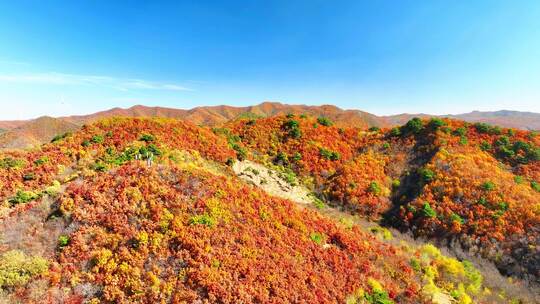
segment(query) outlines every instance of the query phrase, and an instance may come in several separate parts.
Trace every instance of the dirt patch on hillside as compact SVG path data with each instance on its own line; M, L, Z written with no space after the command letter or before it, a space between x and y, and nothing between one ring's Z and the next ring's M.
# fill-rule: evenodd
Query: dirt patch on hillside
M290 200L301 205L311 205L315 199L310 196L310 192L304 187L290 184L285 179L280 176L279 172L270 169L260 164L258 164L248 160L238 161L233 165L233 170L235 174L245 181L258 187L259 187L269 194L278 197Z

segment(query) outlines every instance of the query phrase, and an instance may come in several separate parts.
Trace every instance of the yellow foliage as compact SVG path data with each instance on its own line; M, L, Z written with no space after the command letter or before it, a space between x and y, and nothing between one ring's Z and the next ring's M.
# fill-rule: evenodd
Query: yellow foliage
M441 254L439 249L433 245L431 244L427 244L421 247L421 252L427 255L432 258L436 258L440 256Z
M443 257L442 256L438 262L443 269L445 271L454 276L463 275L464 273L464 268L462 263L457 260L452 258Z
M49 195L53 195L57 194L60 190L61 185L59 181L55 180L54 180L51 186L45 188L44 192Z
M364 290L361 288L360 288L353 293L355 294L349 295L346 299L346 304L350 304L363 303L360 301L363 301L365 294Z
M26 256L22 251L16 250L12 250L4 253L0 256L0 288L5 287L18 286L26 284L32 277L42 274L47 271L49 265L47 260L41 257L36 256L32 257Z
M206 203L206 207L208 211L210 217L215 220L222 220L227 223L231 219L231 215L230 211L224 208L218 198L214 197L215 198L210 198Z
M103 266L111 259L113 255L111 251L108 249L103 248L96 252L93 259L96 266Z
M368 284L374 292L375 291L384 291L384 289L382 285L376 280L372 278L368 278Z
M69 197L66 197L61 200L60 209L60 211L65 214L71 212L73 209L75 204L73 199Z
M142 231L138 233L137 240L140 245L146 245L148 243L149 237L146 231Z

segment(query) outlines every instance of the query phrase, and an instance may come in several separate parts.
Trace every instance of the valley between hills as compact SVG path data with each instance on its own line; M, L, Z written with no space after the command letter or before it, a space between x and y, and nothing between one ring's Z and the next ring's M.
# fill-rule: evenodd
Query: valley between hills
M0 124L5 145L0 153L0 302L10 303L480 303L538 303L540 299L540 134L525 127L511 128L444 117L409 117L399 122L358 111L346 111L329 107L298 107L267 103L243 111L238 108L173 112L160 108L118 109L107 114ZM38 124L51 125L50 132Z

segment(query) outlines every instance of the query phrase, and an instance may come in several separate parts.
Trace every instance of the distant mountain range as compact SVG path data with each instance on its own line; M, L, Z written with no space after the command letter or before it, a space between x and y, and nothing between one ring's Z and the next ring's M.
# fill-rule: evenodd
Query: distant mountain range
M265 102L258 105L245 107L235 107L227 105L198 107L189 110L160 107L150 107L139 105L126 109L116 108L87 115L79 115L54 118L46 116L31 120L5 121L0 121L0 148L4 149L29 147L49 141L57 134L75 130L84 125L100 119L114 116L131 117L158 117L182 119L201 125L218 125L237 118L246 117L265 117L288 113L299 114L303 113L315 116L326 116L340 126L356 126L362 128L375 127L389 127L403 124L413 117L421 117L426 118L435 116L427 114L404 114L389 116L379 116L358 110L345 110L332 105L313 106L301 105L291 105L274 102ZM441 116L472 122L482 122L519 129L540 130L540 113L501 110L493 112L474 112L456 115L445 115Z
M482 122L494 125L498 125L503 127L528 130L540 130L540 113L527 112L503 110L498 111L488 111L484 112L480 111L475 111L468 113L453 115L438 115L440 117L444 117L462 120L469 122ZM390 125L401 125L405 123L413 117L428 118L437 115L422 114L398 114L400 115L386 116L381 117Z

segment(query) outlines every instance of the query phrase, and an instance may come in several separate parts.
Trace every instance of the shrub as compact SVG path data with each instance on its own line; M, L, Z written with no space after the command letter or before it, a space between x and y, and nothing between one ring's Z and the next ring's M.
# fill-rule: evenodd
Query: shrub
M302 154L298 152L295 152L293 155L293 160L298 162L298 161L302 160Z
M439 118L433 118L429 120L428 126L431 128L435 130L437 130L441 127L446 125L446 122Z
M42 192L44 193L52 196L57 194L60 192L61 186L60 182L56 180L54 180L51 186L46 187L44 191Z
M100 144L104 142L104 137L101 135L95 135L91 138L91 142L96 144Z
M333 124L332 121L325 117L321 116L322 117L318 117L317 121L320 125L324 126L328 126L327 127L332 125Z
M101 162L97 162L93 164L91 168L96 171L101 172L105 172L107 170L107 166L103 163Z
M487 205L487 199L484 197L482 197L478 200L478 204L485 206Z
M204 225L209 227L213 227L215 224L215 219L213 218L208 214L203 214L201 215L197 215L190 218L189 223L191 225Z
M17 191L15 196L10 198L8 201L10 204L14 205L22 203L26 203L35 199L39 197L39 195L34 193L35 192L28 191L24 191L21 190Z
M518 176L514 176L514 180L516 184L522 184L524 182L524 178L522 176L516 175Z
M312 199L313 205L318 209L324 209L326 206L324 202L315 195L310 195L310 196Z
M459 223L462 224L464 223L464 221L458 214L454 213L452 213L450 217L451 220Z
M227 158L226 162L225 163L228 167L229 165L229 167L234 165L235 161L235 160L231 158Z
M237 159L242 161L243 160L247 158L247 153L246 149L235 143L233 144L232 145L232 149L235 150L237 158Z
M332 151L322 148L319 149L320 156L328 160L335 161L339 160L341 157L341 156L338 152Z
M507 211L509 207L508 205L509 204L505 202L501 202L498 204L498 208L503 211Z
M284 124L283 127L287 129L298 128L299 126L299 122L295 120L289 119L291 120L287 120Z
M418 170L418 172L419 174L422 182L427 183L431 182L435 177L437 175L433 171L427 168L422 168Z
M392 304L395 302L394 301L390 299L388 293L385 291L380 291L376 290L371 293L366 293L365 295L365 299L367 303L374 304Z
M498 153L501 157L506 158L512 158L515 156L515 152L506 146L500 146L498 150Z
M32 278L45 272L48 268L48 262L43 258L35 256L36 257L27 257L22 251L16 250L12 250L4 253L0 256L0 288L20 286L26 284Z
M35 174L32 172L28 173L23 175L23 180L26 181L34 180L35 178Z
M382 146L383 148L384 149L389 149L391 145L389 144L391 143L386 142L385 143L384 142Z
M495 145L498 146L509 146L510 144L510 140L508 136L501 136L495 141Z
M5 159L0 160L0 167L1 169L20 168L24 166L24 161L19 159L15 159L10 157L3 158Z
M298 139L299 138L302 136L302 133L300 129L298 128L294 128L296 129L292 129L289 131L289 135L290 137Z
M424 127L422 120L419 118L415 117L408 121L404 126L405 131L416 134L420 132Z
M487 182L484 182L481 186L482 189L486 191L490 191L494 190L496 186L495 185L494 183L490 181L485 181Z
M381 188L377 182L373 181L369 184L368 189L368 191L376 196L380 195L381 191Z
M36 166L40 166L48 162L49 161L48 157L43 156L43 157L40 158L35 160L34 163Z
M480 144L480 148L482 151L486 151L491 149L492 147L490 143L484 140Z
M485 123L475 123L474 126L477 131L477 132L482 133L489 133L491 126Z
M460 136L465 136L467 133L467 129L464 127L460 127L456 129L455 129L453 133L454 133L454 135L458 136L462 137Z
M375 126L371 127L368 129L368 131L373 132L379 132L380 130L380 128Z
M462 263L464 269L465 277L468 279L469 283L467 287L468 290L474 293L476 293L481 290L480 289L483 281L483 277L480 271L475 268L471 262L467 260L464 260L460 263Z
M67 132L59 135L54 136L52 140L51 139L51 143L55 143L61 140L66 138L72 134L69 132Z
M383 240L392 240L393 238L391 231L386 228L378 226L374 226L374 227L369 228L369 231L376 235L380 236Z
M62 248L68 245L70 240L69 237L70 236L62 235L60 237L59 235L58 241L57 243L59 248Z
M515 152L520 151L522 151L527 152L531 150L531 146L527 143L522 141L516 141L515 143L514 141L513 147L512 147Z
M502 131L500 127L496 126L492 126L488 124L484 123L475 123L474 126L477 131L477 132L487 134L498 135L502 134Z
M420 272L421 270L421 265L418 259L417 259L413 257L413 259L412 257L409 263L412 268L417 272Z
M498 126L493 126L489 131L490 134L494 135L498 135L502 134L502 129Z
M289 119L283 124L283 128L288 131L288 136L296 139L301 137L302 135L302 131L301 133L299 122L295 120Z
M277 166L278 176L292 186L294 186L298 185L298 182L297 177L293 170L289 169L291 168L281 166Z
M280 151L276 156L274 161L276 164L280 164L287 165L289 162L288 157L284 152Z
M540 183L539 183L535 181L531 181L531 188L538 192L540 192Z
M468 138L465 136L461 136L460 139L459 144L462 145L467 145L468 143Z
M400 136L401 134L401 129L397 127L395 127L390 130L390 135L393 136Z
M435 218L437 215L436 211L432 209L429 203L427 202L425 202L422 209L422 214L426 217L431 218Z
M371 292L367 293L364 294L364 298L368 304L393 304L394 302L395 301L391 300L388 294L383 288L381 284L377 281L371 278L368 278L368 284L371 288Z
M154 144L149 144L147 147L148 151L155 155L155 156L159 156L163 154L161 150Z
M155 138L153 135L149 134L144 134L138 139L141 141L148 142L146 143L150 142L152 142L156 139Z
M529 152L527 156L530 161L540 161L540 147L536 147L538 148L533 149Z
M326 237L324 234L317 232L312 232L310 235L310 239L314 242L320 245L321 244L325 241Z
M447 126L443 126L443 127L439 129L446 134L450 134L452 131L452 129L451 128Z

